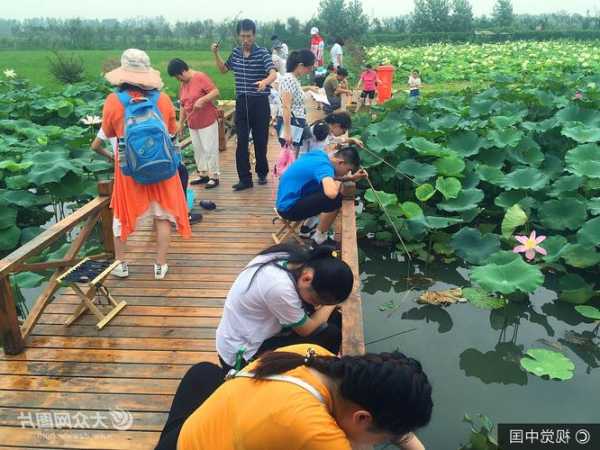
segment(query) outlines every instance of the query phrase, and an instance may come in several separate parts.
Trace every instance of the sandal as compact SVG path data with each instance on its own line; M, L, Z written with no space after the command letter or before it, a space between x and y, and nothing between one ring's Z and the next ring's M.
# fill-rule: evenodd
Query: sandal
M212 178L206 183L205 188L207 189L211 189L217 187L219 184L219 179Z

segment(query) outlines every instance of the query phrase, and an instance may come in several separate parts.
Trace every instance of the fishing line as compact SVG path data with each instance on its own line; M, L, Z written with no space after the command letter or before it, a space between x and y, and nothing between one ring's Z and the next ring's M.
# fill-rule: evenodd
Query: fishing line
M396 172L397 172L417 186L419 185L416 181L407 175L397 170L397 168L375 153L367 148L368 147L364 147L360 150L364 150L372 156L374 157L388 166Z
M378 193L374 187L368 175L366 179L375 197L377 202L383 211L388 221L392 227L404 250L409 261L409 263L412 259L408 250L398 230L396 225L392 219L380 198Z

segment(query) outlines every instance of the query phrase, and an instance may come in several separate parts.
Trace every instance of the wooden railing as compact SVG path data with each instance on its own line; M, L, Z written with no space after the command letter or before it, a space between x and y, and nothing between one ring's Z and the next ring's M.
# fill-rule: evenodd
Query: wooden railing
M352 293L342 306L342 354L363 354L365 351L364 332L362 310L362 302L360 294L360 273L358 259L358 254L356 220L356 214L354 201L356 190L354 183L345 183L344 188L344 198L341 213L338 217L338 231L341 236L341 248L342 258L352 269L354 276L354 284Z
M60 287L57 279L62 273L82 260L76 256L91 234L97 222L101 222L101 237L105 253L92 256L92 258L114 257L114 247L112 227L112 212L109 207L112 190L112 181L102 181L98 183L98 196L21 247L17 249L0 261L0 332L5 354L18 354L24 350L24 340L29 334L56 291ZM10 275L26 271L45 271L54 270L45 288L35 302L29 314L22 325L19 324L14 297L10 282ZM71 242L68 250L61 260L35 263L26 263L27 259L38 254L55 242L80 223L84 223L78 234Z

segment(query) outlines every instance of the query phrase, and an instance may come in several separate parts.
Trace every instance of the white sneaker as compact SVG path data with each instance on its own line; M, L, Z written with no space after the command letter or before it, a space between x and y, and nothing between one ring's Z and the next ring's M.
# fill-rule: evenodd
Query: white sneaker
M111 274L117 277L122 278L128 277L129 273L128 272L128 266L127 262L122 262L114 268Z
M164 279L168 271L168 264L161 265L157 264L154 264L154 269L155 279L160 280L160 279Z

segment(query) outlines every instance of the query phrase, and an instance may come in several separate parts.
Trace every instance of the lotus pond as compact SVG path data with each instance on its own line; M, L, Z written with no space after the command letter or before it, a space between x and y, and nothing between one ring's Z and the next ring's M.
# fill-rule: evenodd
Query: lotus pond
M491 422L596 422L600 358L598 282L600 227L600 77L594 74L600 65L594 44L558 42L486 45L430 46L425 49L391 49L391 60L382 60L386 50L374 49L369 54L378 62L390 62L404 69L422 67L425 79L475 81L469 89L413 100L400 96L375 109L373 116L356 116L355 128L367 145L362 157L371 182L362 186L362 210L357 219L363 243L363 293L368 349L375 351L400 349L420 359L433 378L437 407L433 424L422 435L430 448L459 448L462 443L477 449L495 449ZM461 419L466 412L479 432L469 437Z

